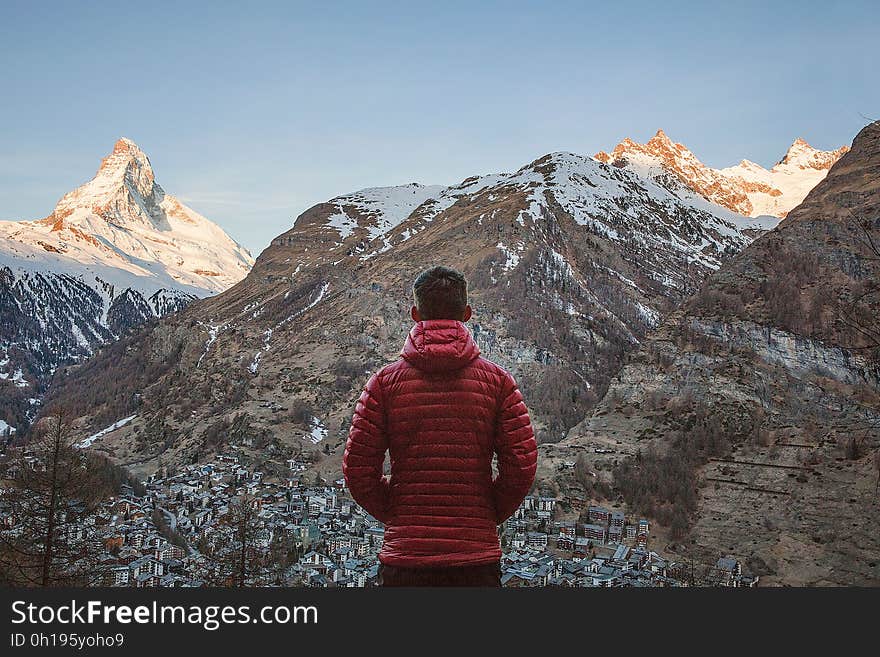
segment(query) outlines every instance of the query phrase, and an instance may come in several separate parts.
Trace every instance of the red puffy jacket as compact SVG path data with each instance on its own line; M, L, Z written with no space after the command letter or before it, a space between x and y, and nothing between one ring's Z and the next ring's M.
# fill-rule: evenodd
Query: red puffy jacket
M402 567L430 567L476 565L498 561L501 555L497 526L515 511L532 485L536 471L537 450L528 412L513 377L499 366L480 357L480 351L464 324L453 320L429 320L415 323L402 349L402 358L371 376L356 405L343 460L343 473L354 500L386 525L384 542L379 558L382 563ZM382 473L386 449L390 451L391 473L388 479ZM493 479L491 464L494 452L498 457L498 475Z

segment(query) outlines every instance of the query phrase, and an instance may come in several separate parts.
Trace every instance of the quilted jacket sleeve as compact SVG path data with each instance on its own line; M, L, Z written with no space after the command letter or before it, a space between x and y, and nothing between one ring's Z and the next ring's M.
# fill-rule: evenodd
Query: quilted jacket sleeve
M343 472L346 483L355 501L374 517L383 522L387 522L389 506L389 484L382 474L385 455L388 445L381 387L378 377L375 373L368 381L357 402L343 456Z
M508 374L502 389L502 400L495 433L495 451L497 455L498 474L493 483L497 521L500 524L513 514L528 493L534 480L537 466L537 447L529 416L521 394L512 376Z

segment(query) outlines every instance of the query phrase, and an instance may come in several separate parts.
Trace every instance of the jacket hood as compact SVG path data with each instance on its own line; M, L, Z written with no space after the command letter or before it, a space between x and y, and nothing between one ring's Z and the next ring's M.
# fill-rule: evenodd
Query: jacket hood
M406 339L401 355L411 365L423 371L434 372L462 369L481 354L479 349L465 325L460 320L426 320L415 323Z

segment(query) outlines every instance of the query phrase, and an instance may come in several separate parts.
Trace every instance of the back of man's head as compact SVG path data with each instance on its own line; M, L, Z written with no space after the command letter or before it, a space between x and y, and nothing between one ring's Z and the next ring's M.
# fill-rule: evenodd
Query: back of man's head
M468 303L467 280L461 272L445 266L435 266L420 273L413 285L413 292L415 307L417 311L419 320L447 319L463 321L467 321L470 315Z

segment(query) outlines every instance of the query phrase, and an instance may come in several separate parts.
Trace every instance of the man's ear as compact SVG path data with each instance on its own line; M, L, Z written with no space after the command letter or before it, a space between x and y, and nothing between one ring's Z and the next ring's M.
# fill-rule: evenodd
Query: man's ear
M472 314L472 309L470 305L467 305L464 311L463 316L461 321L466 322L471 318Z
M411 317L413 321L417 322L421 321L421 317L417 308L414 304L411 308Z

